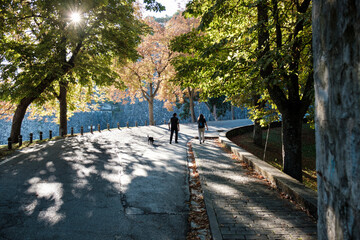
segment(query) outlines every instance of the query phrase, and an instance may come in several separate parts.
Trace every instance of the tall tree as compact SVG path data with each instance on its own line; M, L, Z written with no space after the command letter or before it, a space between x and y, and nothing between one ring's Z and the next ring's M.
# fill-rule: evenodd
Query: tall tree
M60 122L61 127L66 131L66 101L69 76L75 74L80 83L86 85L86 81L93 80L100 85L114 79L116 75L110 68L113 59L117 58L123 61L127 59L136 59L137 55L135 48L140 43L140 35L146 31L146 26L140 22L134 12L134 0L129 0L120 2L103 0L97 1L83 1L76 3L70 0L54 1L47 0L43 1L38 0L32 1L9 0L2 3L1 7L2 17L0 46L1 76L1 83L0 99L5 99L17 105L13 118L11 133L11 138L16 142L21 130L22 121L29 105L35 101L41 104L53 95L54 84L60 84L60 91L58 95L60 100L62 116ZM149 8L159 9L163 7L153 0L146 0Z
M170 80L175 73L170 61L178 54L169 49L169 43L171 39L187 31L188 23L180 14L175 14L169 21L164 24L156 22L153 18L147 18L146 20L148 25L153 29L153 33L144 37L137 50L140 57L136 62L127 64L125 67L119 68L118 66L118 71L121 77L121 81L125 84L127 89L120 94L121 98L131 97L132 100L137 99L148 101L149 115L149 122L152 126L154 122L153 108L155 99L161 100L165 102L165 107L170 108L173 106L176 101L177 97L181 95L181 89L171 82Z
M206 76L199 84L204 92L210 96L226 95L231 99L253 99L258 95L258 99L254 103L267 100L274 104L281 115L283 122L283 159L284 171L298 180L302 181L301 156L301 134L302 120L309 106L313 101L313 88L311 42L311 7L310 0L298 1L263 0L257 1L250 0L241 2L235 1L205 1L193 0L188 4L186 12L191 16L200 16L202 20L198 34L189 34L181 39L186 41L177 43L185 48L197 49L197 56L202 59L189 61L187 68L192 69L192 65L197 64L200 71Z
M271 98L276 105L282 117L282 132L283 168L284 172L297 179L302 182L302 154L301 145L302 125L305 114L309 106L314 100L313 90L314 86L312 60L311 42L312 38L311 27L311 0L305 0L302 2L297 2L289 6L288 14L293 20L289 23L280 22L280 16L281 6L280 1L273 0L272 5L272 13L275 25L275 34L273 47L265 57L264 55L264 60L270 62L266 67L268 72L262 76L265 81L267 89ZM283 60L279 55L284 55L288 53L288 59ZM290 25L290 28L285 28L286 25ZM275 83L280 79L281 83Z
M255 78L246 72L250 68L247 66L239 66L242 61L237 64L229 61L229 50L234 50L234 46L226 50L220 48L221 45L230 42L226 40L221 41L222 33L215 32L210 35L203 31L196 30L184 35L182 35L173 40L171 46L174 51L182 52L183 54L175 58L173 62L177 73L175 79L176 83L185 87L190 86L193 88L200 88L203 101L207 101L208 98L219 97L226 95L228 100L239 106L246 105L247 107L260 108L264 105L259 99L259 95L256 88L256 81L247 81L243 79ZM240 43L245 51L243 52L236 51L235 55L240 58L249 58L249 49L254 49L254 44L250 41ZM262 133L259 119L255 118L254 136L253 139L256 144L261 145L262 139ZM231 34L244 34L245 30L236 25L231 29L226 30ZM252 15L251 8L244 8L243 14L248 15L247 18L249 24L254 21ZM219 82L213 81L222 74L226 74L226 78ZM229 78L235 79L236 83L227 84ZM201 14L193 12L190 16L201 17ZM204 9L209 7L209 2L203 2ZM235 46L239 42L233 42ZM219 68L219 63L223 63ZM189 8L188 11L193 11Z
M83 86L77 82L73 83L69 83L68 90L66 91L67 97L67 117L70 118L73 114L78 112L95 111L99 108L99 103L106 100L106 95L107 87L100 87L94 84L92 85L88 84L87 86ZM60 87L58 83L53 90L54 96L46 100L48 101L42 103L38 102L37 104L35 100L35 102L29 106L27 113L28 113L28 118L31 119L42 120L40 119L48 120L50 119L58 124L62 113L59 110L59 100L57 95L60 91ZM58 132L61 134L61 131Z
M191 120L193 122L197 121L196 120L195 112L194 107L194 102L195 100L198 96L199 90L196 86L197 79L196 72L194 71L190 71L187 69L182 69L183 64L182 60L186 60L186 56L185 59L183 55L179 55L172 60L172 64L174 67L176 71L176 73L171 80L173 82L178 85L183 89L184 97L184 98L188 99L189 103L189 108ZM173 46L173 42L170 45L172 49L176 51L175 49L177 49Z
M195 122L196 120L195 111L194 109L195 105L194 103L197 91L196 90L196 89L190 87L186 87L185 92L185 94L189 100L189 108L190 112L191 122Z
M209 111L212 115L215 121L218 121L218 117L223 116L224 116L227 111L230 110L230 106L229 102L225 102L225 96L219 96L221 97L212 98L208 98L207 101L204 101Z

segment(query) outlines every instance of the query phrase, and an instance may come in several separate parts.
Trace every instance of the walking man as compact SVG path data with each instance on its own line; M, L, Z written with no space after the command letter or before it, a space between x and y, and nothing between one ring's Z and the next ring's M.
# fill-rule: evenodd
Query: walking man
M171 130L170 139L170 145L172 142L172 140L174 132L175 132L175 143L178 143L178 131L180 131L179 120L176 113L174 113L172 118L170 120L168 124L169 130Z

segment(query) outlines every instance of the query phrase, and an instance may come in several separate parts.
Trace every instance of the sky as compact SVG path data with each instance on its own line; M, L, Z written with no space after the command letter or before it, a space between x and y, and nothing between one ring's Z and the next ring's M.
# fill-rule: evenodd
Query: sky
M164 11L160 13L156 12L146 11L144 15L147 16L161 17L165 17L166 15L171 16L175 13L180 9L185 10L186 3L190 0L157 0L157 1L166 7L166 11ZM180 5L180 8L179 7Z

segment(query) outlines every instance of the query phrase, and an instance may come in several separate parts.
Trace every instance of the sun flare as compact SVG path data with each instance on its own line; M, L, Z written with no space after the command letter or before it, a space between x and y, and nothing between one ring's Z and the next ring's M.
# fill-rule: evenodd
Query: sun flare
M81 14L78 12L72 12L70 16L71 21L74 23L79 23L81 20Z

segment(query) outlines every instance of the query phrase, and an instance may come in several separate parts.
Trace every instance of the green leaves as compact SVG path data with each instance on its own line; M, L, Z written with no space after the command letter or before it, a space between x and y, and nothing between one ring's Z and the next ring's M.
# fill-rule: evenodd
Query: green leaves
M15 0L2 3L2 11L3 15L1 19L5 24L2 34L0 47L2 59L0 70L2 79L11 78L17 87L28 83L35 86L40 80L51 73L55 78L58 74L62 75L67 73L58 70L71 68L85 84L84 79L91 79L92 74L96 75L110 71L111 60L115 57L119 59L136 59L138 56L135 48L141 41L140 35L149 30L145 25L135 18L131 0L119 2L115 1L84 1L74 5L72 1L63 0L59 1L29 1L25 3ZM81 23L75 25L70 22L69 15L74 10L81 12ZM38 73L41 77L36 80L31 76ZM97 81L100 85L106 81ZM88 61L83 65L81 61ZM71 58L77 61L70 62ZM81 70L85 65L87 69ZM156 5L155 1L149 1ZM19 94L20 99L23 94Z
M165 7L159 3L156 2L156 0L144 0L144 3L146 3L146 7L145 5L146 10L151 10L156 12L160 12L165 10Z
M130 60L136 60L138 56L136 49L141 40L141 36L151 31L136 15L134 8L134 0L117 1L113 0L88 0L77 2L70 0L36 0L32 1L12 0L1 1L0 26L1 30L0 47L0 82L0 100L4 100L18 103L24 98L37 99L36 103L42 109L45 103L53 104L59 91L58 85L60 81L67 83L70 87L67 102L76 102L79 98L77 94L72 94L71 90L84 87L88 93L92 93L95 86L99 87L112 85L115 79L119 77L112 67L114 59L117 59L117 64L122 64ZM145 1L151 9L159 10L163 8L153 0ZM77 12L80 16L79 21L75 22L70 18L72 12ZM120 81L117 87L123 87ZM74 105L69 109L73 109Z
M304 106L310 101L309 88L305 87L312 71L311 42L311 6L308 1L301 2L301 7L294 2L282 0L255 0L237 1L233 0L227 1L219 0L213 1L209 0L205 1L194 0L189 3L185 12L186 16L201 16L201 23L198 30L179 37L172 41L172 48L187 54L174 62L177 73L176 79L181 79L182 83L189 85L190 80L196 78L191 85L202 90L203 97L210 97L226 95L227 99L238 105L242 103L247 104L252 97L258 95L264 100L269 101L276 96L285 96L275 102L282 105L280 109L284 109L290 99L301 99L305 96ZM276 89L279 93L265 96L266 89ZM278 109L271 107L274 111ZM184 81L187 77L189 81ZM267 114L257 114L258 116Z

